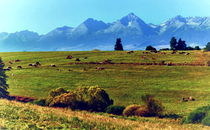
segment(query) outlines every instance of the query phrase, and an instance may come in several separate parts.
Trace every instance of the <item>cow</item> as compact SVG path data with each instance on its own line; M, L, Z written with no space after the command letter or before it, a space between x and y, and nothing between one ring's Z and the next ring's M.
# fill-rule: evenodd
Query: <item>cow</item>
M20 66L17 66L17 69L22 69L24 67Z
M18 59L16 60L14 61L16 62L20 62L22 61Z
M67 59L72 59L74 57L70 55L65 58Z
M100 70L104 70L106 68L98 67L95 69Z
M76 58L75 61L82 61L78 58Z
M131 54L135 52L133 51L128 51L127 54Z
M50 67L56 67L56 65L55 64L51 64Z
M28 66L35 66L32 64L28 64Z
M41 66L40 62L36 62L35 65L40 66Z

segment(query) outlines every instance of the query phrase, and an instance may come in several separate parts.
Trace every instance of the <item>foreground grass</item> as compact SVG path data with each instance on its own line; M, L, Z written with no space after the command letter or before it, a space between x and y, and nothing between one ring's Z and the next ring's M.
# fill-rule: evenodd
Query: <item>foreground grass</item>
M159 130L168 129L178 130L187 129L185 130L209 129L209 127L198 125L181 125L178 121L174 120L170 120L151 118L141 118L133 117L129 118L121 117L116 117L109 115L102 115L91 113L85 112L73 111L66 109L61 109L42 107L28 104L24 104L12 101L0 100L0 125L1 129L82 129L86 130L95 129L108 129L106 130L114 129L118 130L141 129L155 129Z

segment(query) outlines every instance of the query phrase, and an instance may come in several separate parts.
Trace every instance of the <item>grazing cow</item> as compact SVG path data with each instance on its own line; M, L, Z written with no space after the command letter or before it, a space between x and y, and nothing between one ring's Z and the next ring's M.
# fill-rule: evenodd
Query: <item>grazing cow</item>
M143 54L149 54L149 52L143 52Z
M50 67L56 67L56 65L55 64L51 64Z
M190 55L190 53L186 53L185 55Z
M22 69L24 67L20 66L17 66L17 69Z
M158 51L156 50L151 50L150 52L158 53Z
M35 65L40 66L41 66L40 62L36 62Z
M9 61L9 64L13 64L13 62L11 61Z
M6 68L11 70L12 68L13 67L8 66L10 67L8 67Z
M98 67L95 69L100 70L104 70L106 68Z
M88 59L88 57L84 57L84 59Z
M16 60L14 61L16 62L20 62L22 61L18 59Z
M187 100L191 101L195 101L195 99L191 96L187 98L189 99Z
M80 59L78 58L76 58L75 61L80 61Z
M179 54L185 54L187 52L179 52Z
M188 99L186 98L182 98L182 102L188 102Z
M195 101L195 100L191 95L190 97L184 98L182 98L182 102Z
M111 64L112 62L112 60L106 59L105 59L103 63L107 64Z
M87 71L87 68L83 68L83 71Z
M134 51L128 51L127 54L135 53L134 52Z
M70 55L65 58L67 59L72 59L74 57Z
M40 65L34 64L33 65L34 67L38 67Z
M28 66L33 66L33 64L28 64Z

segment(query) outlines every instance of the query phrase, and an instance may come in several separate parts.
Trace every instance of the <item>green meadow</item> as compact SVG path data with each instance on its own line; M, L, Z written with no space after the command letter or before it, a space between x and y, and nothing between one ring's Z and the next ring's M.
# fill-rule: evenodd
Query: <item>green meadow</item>
M161 100L165 108L165 114L172 114L184 117L193 110L199 107L210 104L210 69L207 65L203 66L173 66L121 64L76 64L74 63L102 62L108 59L115 63L159 63L163 61L166 63L195 63L206 64L210 59L210 53L199 51L189 51L190 55L176 54L171 54L170 50L163 53L157 53L144 54L142 50L129 54L125 51L118 52L110 51L88 51L86 52L20 52L0 53L5 64L5 68L12 67L12 71L6 71L8 78L9 89L10 95L31 97L38 98L46 98L50 90L61 87L68 90L72 90L78 87L85 86L99 86L106 90L113 100L115 105L121 105L142 104L141 95L150 94L154 95L157 99ZM129 117L115 116L103 113L92 113L81 111L72 111L68 109L60 109L41 107L29 104L24 104L12 101L0 100L0 107L1 113L0 124L0 128L23 129L68 129L70 128L81 129L151 129L152 125L156 129L209 129L201 125L180 125L182 117L177 120L171 119L165 119L138 117ZM184 102L180 100L192 96L196 101ZM36 61L41 63L41 67L33 67L27 65L34 64ZM65 59L69 55L73 56L73 59ZM95 69L99 67L104 68L103 70ZM77 57L81 61L74 61ZM18 69L17 66L22 66L22 69ZM16 60L22 60L19 62L13 62ZM10 60L14 64L9 64ZM51 67L52 64L57 67Z
M176 63L206 63L208 60L208 52L194 51L190 52L190 55L176 54L171 54L170 51L165 54L157 54L153 53L149 54L143 54L143 51L137 51L131 54L127 54L127 52L99 51L89 51L85 52L24 52L4 53L0 53L3 60L6 64L5 67L12 66L13 70L5 72L8 76L9 91L11 95L35 97L36 98L46 98L50 90L60 87L71 90L81 86L99 86L105 89L113 100L115 105L119 105L142 104L140 97L145 94L151 94L162 101L165 107L166 112L170 112L185 116L189 112L198 107L209 104L210 100L210 80L209 82L210 68L207 66L164 66L152 65L146 66L122 64L106 64L101 65L91 64L67 64L70 63L76 63L75 59L80 57L81 62L102 62L106 59L110 59L115 63L141 63L139 62L148 63L156 62L158 63L162 61ZM181 102L181 98L191 96L197 100L193 102ZM29 63L41 62L42 66L37 68L28 66ZM18 59L22 61L11 64L7 62L17 60ZM69 55L75 57L72 59L65 59ZM96 67L102 67L106 70L97 70ZM22 66L24 69L17 69L17 66ZM57 67L50 67L51 64L55 64Z

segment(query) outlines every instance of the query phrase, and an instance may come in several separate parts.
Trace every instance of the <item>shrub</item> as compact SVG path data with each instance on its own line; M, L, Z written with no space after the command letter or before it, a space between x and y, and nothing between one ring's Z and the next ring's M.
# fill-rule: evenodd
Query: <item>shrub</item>
M134 104L132 105L130 105L125 108L123 112L123 115L126 116L135 116L136 113L134 112L142 106Z
M147 106L143 106L145 105L142 106L135 110L135 114L136 116L140 116L145 117L150 116L149 110L148 110Z
M203 123L207 124L207 121L210 119L205 117L209 114L207 113L210 112L210 106L204 106L206 107L201 107L195 110L190 113L189 114L183 121L183 123L201 123L202 121L203 120ZM202 119L207 118L205 120Z
M49 96L54 98L55 97L65 93L67 93L69 92L62 88L58 88L56 89L55 89L51 91L50 90Z
M60 96L55 97L49 105L51 107L68 107L74 110L77 109L83 110L87 109L88 106L83 101L79 100L76 94L77 93L71 92L67 93L65 93L60 95Z
M122 115L123 111L125 108L124 106L117 106L111 105L106 108L106 113L117 115Z
M113 104L113 100L110 99L108 94L102 89L98 87L94 87L85 87L79 88L71 92L65 93L62 94L53 98L49 106L58 107L69 107L72 109L88 110L93 111L97 111L104 112L106 108L107 107Z
M149 114L149 116L159 116L162 114L164 107L163 109L162 103L158 100L156 98L155 100L153 96L149 95L145 95L141 97L143 102L144 102L148 110Z
M209 115L203 119L201 123L204 125L209 126L210 126L210 116Z

